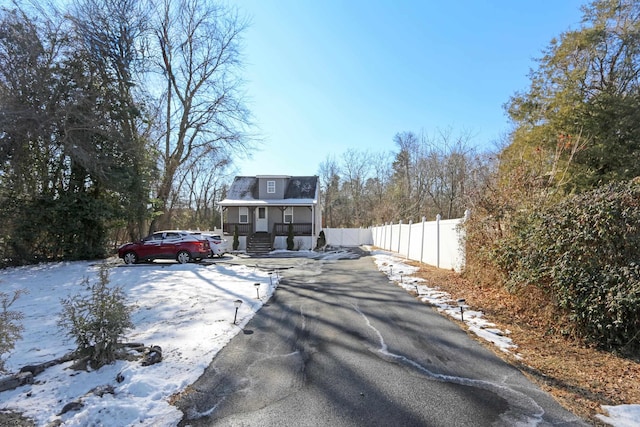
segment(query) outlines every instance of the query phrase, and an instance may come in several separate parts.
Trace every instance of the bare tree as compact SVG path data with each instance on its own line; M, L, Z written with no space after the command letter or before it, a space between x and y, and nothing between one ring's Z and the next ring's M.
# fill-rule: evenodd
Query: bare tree
M414 132L403 132L395 135L394 142L399 150L396 154L392 165L393 175L390 187L390 195L394 208L396 217L405 218L419 217L424 205L425 172L424 163L424 135L420 138Z
M226 184L230 180L229 171L230 162L226 156L216 161L198 161L191 164L189 168L182 168L184 177L179 180L184 183L181 198L188 215L182 217L182 223L178 222L177 227L182 228L212 229L220 226L220 214L215 209L215 204L220 201Z
M243 150L248 142L246 127L250 121L250 114L244 104L241 80L239 74L241 63L240 58L241 34L248 24L234 10L213 2L202 0L164 0L162 17L156 30L161 59L160 67L166 88L163 100L165 107L165 121L163 142L159 143L161 178L156 195L163 213L152 222L150 230L170 224L168 212L172 192L180 193L176 180L179 169L201 159L212 157L218 158L226 150Z
M366 211L368 215L366 223L370 225L384 223L393 220L398 217L396 208L390 196L389 187L392 181L392 164L391 160L392 154L389 152L380 152L371 154L372 176L366 181L365 192L367 199L367 207Z
M335 158L331 156L327 156L325 160L319 165L319 178L322 196L323 216L324 224L328 227L336 227L334 215L334 208L340 196L339 192L340 188L340 170Z
M426 155L423 164L426 179L425 184L426 191L429 196L431 205L445 218L461 217L464 213L466 200L466 182L471 172L470 164L475 152L469 144L469 134L463 134L454 137L450 130L440 131L435 138L424 137Z
M343 215L344 226L362 226L368 216L365 205L365 184L370 176L371 168L371 155L369 152L350 149L343 154L343 165L342 169L344 178L342 186L342 190L345 197L342 211Z

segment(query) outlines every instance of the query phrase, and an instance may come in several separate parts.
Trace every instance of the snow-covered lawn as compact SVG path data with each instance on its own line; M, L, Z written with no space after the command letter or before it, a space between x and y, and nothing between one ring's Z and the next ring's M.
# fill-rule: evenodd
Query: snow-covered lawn
M161 346L163 358L161 363L145 367L139 362L118 361L93 372L70 370L70 362L52 367L35 377L35 383L0 393L1 409L10 408L36 420L38 425L44 425L60 417L65 426L103 425L108 426L142 425L174 426L183 415L166 400L195 381L213 358L268 299L277 285L278 275L249 267L220 264L194 264L156 263L144 265L128 266L120 265L110 269L110 286L121 286L134 308L132 319L135 328L127 334L127 341ZM5 292L20 289L27 290L10 309L23 313L24 338L16 343L16 348L6 360L6 368L14 373L23 366L42 363L60 357L76 347L57 326L61 298L84 293L83 279L88 278L91 283L97 281L98 264L89 262L68 262L9 269L0 272L0 287ZM81 398L83 408L58 416L64 406ZM86 394L95 387L114 386L115 394ZM237 325L233 324L235 313L234 302L237 298L244 302L238 310ZM125 378L120 384L115 380L119 374ZM261 283L257 291L255 283Z
M120 361L92 372L72 370L69 363L53 366L35 377L35 383L0 393L0 410L11 409L34 419L39 426L59 419L64 426L98 425L103 426L175 426L183 414L168 403L171 396L183 390L200 376L217 352L231 340L272 295L280 278L279 273L229 263L199 264L156 263L132 266L117 265L110 269L110 285L122 287L133 307L132 320L135 328L127 333L127 341L161 346L164 358L161 363L144 367L137 361ZM82 282L87 277L92 284L97 280L99 264L88 262L68 262L0 270L0 290L6 292L21 289L29 292L18 299L11 309L23 313L23 337L6 361L6 368L12 373L24 366L46 362L62 356L76 347L57 326L58 316L62 308L60 299L86 292ZM448 295L431 288L410 275L415 269L393 254L385 251L374 251L373 255L378 268L387 274L391 282L398 283L408 290L418 290L419 296L450 316L460 318L460 307ZM507 351L513 352L518 348L508 337L508 331L500 331L484 319L482 313L465 308L464 318L471 330ZM600 419L616 426L640 425L640 404L605 408L611 416ZM81 402L82 406L59 416L63 407L72 402ZM113 393L96 394L89 391L106 386L113 388ZM233 324L235 312L234 300L243 300L237 314L237 324ZM297 256L315 256L311 251ZM262 260L260 264L267 265L269 260ZM336 259L345 256L337 252Z

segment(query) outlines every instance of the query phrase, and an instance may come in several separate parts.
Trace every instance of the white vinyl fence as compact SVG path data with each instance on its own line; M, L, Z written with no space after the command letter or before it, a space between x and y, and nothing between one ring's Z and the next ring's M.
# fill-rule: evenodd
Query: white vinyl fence
M362 228L324 228L323 230L325 234L326 241L328 245L350 247L348 246L374 245L371 228L364 229Z
M396 253L408 259L432 265L441 268L462 271L465 263L464 234L460 225L468 215L468 211L464 218L441 220L439 214L435 221L427 221L424 217L422 222L405 224L401 222L395 224L391 223L366 229L350 229L328 228L323 229L326 238L327 244L337 246L348 246L373 245Z

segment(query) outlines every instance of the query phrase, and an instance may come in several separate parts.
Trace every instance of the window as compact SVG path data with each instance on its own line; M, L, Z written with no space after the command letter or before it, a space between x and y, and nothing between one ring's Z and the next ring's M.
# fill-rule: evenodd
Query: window
M284 212L284 222L287 223L292 223L293 221L293 207L287 207Z
M239 210L239 222L242 223L248 223L248 208L246 207L240 207Z
M268 194L272 194L276 192L276 182L274 181L267 181L267 192Z

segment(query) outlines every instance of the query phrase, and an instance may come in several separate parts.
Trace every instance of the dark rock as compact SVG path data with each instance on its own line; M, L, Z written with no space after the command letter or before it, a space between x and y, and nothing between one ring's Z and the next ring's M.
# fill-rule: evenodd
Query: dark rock
M142 366L147 366L152 365L158 363L162 360L162 350L160 346L151 346L148 351L144 356L142 362Z
M77 411L81 409L84 405L81 401L74 401L67 404L63 407L61 411L58 415L59 416L71 411Z
M113 386L109 385L104 385L102 386L98 386L91 390L88 394L93 394L102 397L106 394L110 394L114 395L115 394L115 390Z

